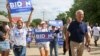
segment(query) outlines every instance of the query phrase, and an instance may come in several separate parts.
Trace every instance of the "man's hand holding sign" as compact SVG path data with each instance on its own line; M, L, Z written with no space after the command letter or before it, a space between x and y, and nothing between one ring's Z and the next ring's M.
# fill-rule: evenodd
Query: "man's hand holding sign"
M28 27L30 25L30 20L31 20L32 14L34 10L34 8L32 7L32 4L30 8L26 7L27 9L29 9L29 10L24 10L25 9L25 7L24 8L17 7L17 9L16 10L19 10L19 11L14 12L13 9L11 8L10 1L12 1L12 0L6 0L7 1L6 7L8 11L8 18L10 22L12 27L13 26L12 17L11 16L12 11L15 13L24 12L26 11L27 12L27 11L31 11L28 18L28 21L27 21L26 25ZM16 1L31 1L31 0L16 0ZM20 11L19 9L24 9ZM15 0L14 0L15 1ZM13 3L13 2L12 2ZM24 11L23 10L24 10Z

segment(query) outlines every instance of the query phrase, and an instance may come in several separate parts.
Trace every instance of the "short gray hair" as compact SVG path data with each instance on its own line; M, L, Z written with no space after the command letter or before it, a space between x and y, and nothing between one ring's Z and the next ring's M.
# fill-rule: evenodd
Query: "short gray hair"
M75 14L78 15L76 14L80 12L84 14L84 11L80 9L81 10L77 10Z

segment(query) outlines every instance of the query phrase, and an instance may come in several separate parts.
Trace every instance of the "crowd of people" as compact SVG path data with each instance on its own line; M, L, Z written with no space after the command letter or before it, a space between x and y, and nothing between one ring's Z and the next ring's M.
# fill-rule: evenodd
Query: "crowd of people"
M94 41L95 46L98 46L97 41L99 40L100 34L100 26L99 28L98 24L94 24L96 25L92 27L90 27L88 23L83 22L84 16L84 11L82 10L77 10L75 14L75 18L76 17L74 21L69 17L67 21L66 21L67 23L63 26L62 27L50 26L49 27L48 22L44 21L40 22L40 24L36 27L34 28L37 29L37 31L42 32L53 32L53 40L49 41L45 41L37 43L36 43L38 47L40 52L40 56L48 56L50 51L50 56L53 56L53 49L55 54L54 56L59 56L58 54L58 50L57 35L60 31L62 31L63 39L64 39L63 48L64 56L66 53L66 51L69 51L69 56L82 56L84 48L85 45L89 50L89 52L91 48L90 47L91 44L90 41L93 35ZM8 5L7 3L8 17L8 18L10 22L10 26L7 25L7 23L3 22L1 26L0 27L0 50L1 56L9 56L10 46L11 44L13 51L14 55L17 56L26 56L26 50L27 46L30 47L30 43L31 43L34 36L34 33L35 32L31 31L35 29L31 27L30 26L31 17L33 12L33 8L32 11L30 13L29 17L27 22L25 23L21 20L22 19L18 20L16 24L13 24L12 20L10 19L12 19L9 6Z

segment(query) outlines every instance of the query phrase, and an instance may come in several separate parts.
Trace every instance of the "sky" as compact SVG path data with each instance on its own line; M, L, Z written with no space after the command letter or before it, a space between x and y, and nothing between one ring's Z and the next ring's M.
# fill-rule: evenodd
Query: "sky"
M32 6L33 4L34 11L32 15L32 19L40 18L43 19L43 11L44 13L44 20L54 20L57 16L58 14L66 11L70 11L69 10L72 6L74 2L74 0L31 0L32 2ZM11 15L14 16L19 16L23 18L24 20L25 21L26 21L28 17L30 12L20 12L22 13L16 13ZM6 0L0 0L0 11L7 11L6 8Z

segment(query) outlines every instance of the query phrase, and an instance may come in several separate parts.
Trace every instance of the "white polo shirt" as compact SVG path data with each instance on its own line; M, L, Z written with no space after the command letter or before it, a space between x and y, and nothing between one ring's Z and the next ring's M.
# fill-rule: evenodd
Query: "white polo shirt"
M23 27L22 29L17 29L19 28L15 27L11 29L10 34L10 39L13 43L15 45L20 46L18 45L25 46L26 46L26 39L27 29Z
M93 36L100 36L100 32L99 34L100 30L100 27L96 27L94 26L92 30L93 30Z

